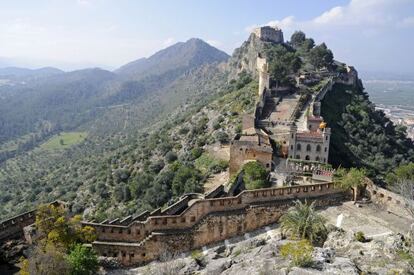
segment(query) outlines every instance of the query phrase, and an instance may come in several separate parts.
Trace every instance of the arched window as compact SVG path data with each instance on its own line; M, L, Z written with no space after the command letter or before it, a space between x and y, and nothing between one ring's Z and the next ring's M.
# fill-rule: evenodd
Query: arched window
M300 155L296 155L296 159L300 159Z
M310 156L308 155L306 155L305 160L310 160Z
M292 146L291 144L290 149L293 150L293 145Z
M316 151L319 152L321 151L321 146L319 145L316 146Z
M299 142L296 147L297 151L300 151L301 149L301 145Z
M311 145L309 144L307 144L306 149L306 151L311 151Z
M320 160L319 156L316 156L315 160L318 161Z
M324 151L327 152L327 147L326 148L325 146Z

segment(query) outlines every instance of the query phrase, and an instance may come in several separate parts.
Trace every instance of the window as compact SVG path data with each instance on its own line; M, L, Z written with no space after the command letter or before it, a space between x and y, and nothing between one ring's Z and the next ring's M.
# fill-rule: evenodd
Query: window
M326 136L325 139L328 140L328 136Z
M307 144L306 149L306 151L311 151L311 145L309 144Z
M268 164L267 162L266 167L269 168L269 163Z
M300 159L300 155L296 155L296 159Z
M293 150L293 145L292 146L291 144L290 149Z
M301 145L299 142L296 147L297 151L300 151L301 149Z
M326 148L325 146L324 151L327 152L327 147Z
M321 151L321 146L319 145L316 146L316 151L319 152Z
M308 155L306 155L305 160L310 160L310 156Z
M318 161L320 160L319 156L316 156L315 160Z

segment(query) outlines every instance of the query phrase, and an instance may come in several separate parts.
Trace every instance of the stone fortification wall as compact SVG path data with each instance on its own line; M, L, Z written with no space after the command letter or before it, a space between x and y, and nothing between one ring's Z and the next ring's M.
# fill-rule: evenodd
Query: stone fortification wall
M414 209L414 202L408 200L400 195L380 187L374 184L371 180L367 179L367 184L365 190L366 195L370 198L372 202L378 205L386 210L399 216L402 216L410 219L414 219L413 215L406 209Z
M207 199L200 199L195 201L179 215L149 216L145 222L135 222L127 226L106 224L84 223L92 226L97 230L98 240L92 244L101 256L115 256L125 265L139 264L156 259L164 252L168 251L174 254L198 248L210 243L215 242L256 229L265 225L276 222L285 210L297 199L316 200L318 204L329 205L345 198L342 190L335 188L334 183L327 183L303 186L261 189L245 191L234 197Z
M36 214L36 210L32 210L16 216L6 220L0 221L0 244L3 242L11 239L22 238L24 237L24 227L31 225L35 222ZM55 201L50 203L51 205L66 207L66 203L59 201Z
M20 238L24 235L23 228L34 223L35 221L35 215L36 211L32 209L32 211L27 212L9 219L0 222L0 243L1 243L8 240L16 238Z

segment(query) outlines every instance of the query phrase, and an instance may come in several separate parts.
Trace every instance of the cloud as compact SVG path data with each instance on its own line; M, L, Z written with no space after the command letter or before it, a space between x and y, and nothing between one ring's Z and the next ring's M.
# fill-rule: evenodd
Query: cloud
M311 30L321 28L328 28L332 29L338 27L362 27L366 31L372 33L374 29L396 27L409 27L414 25L414 17L410 17L400 20L401 14L405 9L409 9L410 3L413 8L411 0L351 0L347 5L334 7L309 20L302 21L296 20L295 16L288 16L280 20L276 20L270 21L263 25L277 26L285 30L294 30L298 29ZM252 25L245 28L249 33L254 28L260 25Z
M77 0L77 3L82 6L87 6L91 5L91 0Z
M219 47L223 45L223 43L217 40L216 40L209 39L205 41L212 46L217 47Z
M407 17L402 20L399 23L398 21L398 26L401 27L414 27L414 16L410 17Z
M171 46L176 41L175 38L171 37L168 38L163 41L163 46L166 47Z

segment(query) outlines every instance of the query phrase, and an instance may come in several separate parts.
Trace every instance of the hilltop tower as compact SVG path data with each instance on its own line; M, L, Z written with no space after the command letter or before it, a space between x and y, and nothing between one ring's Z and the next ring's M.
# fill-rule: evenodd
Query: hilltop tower
M268 70L268 65L267 60L259 55L256 62L257 64L257 68L259 75L259 89L258 94L259 92L259 98L260 98L264 91L269 89L270 87L270 76Z
M277 43L282 43L284 42L282 30L277 27L265 26L262 27L254 28L253 32L257 37L263 41Z

